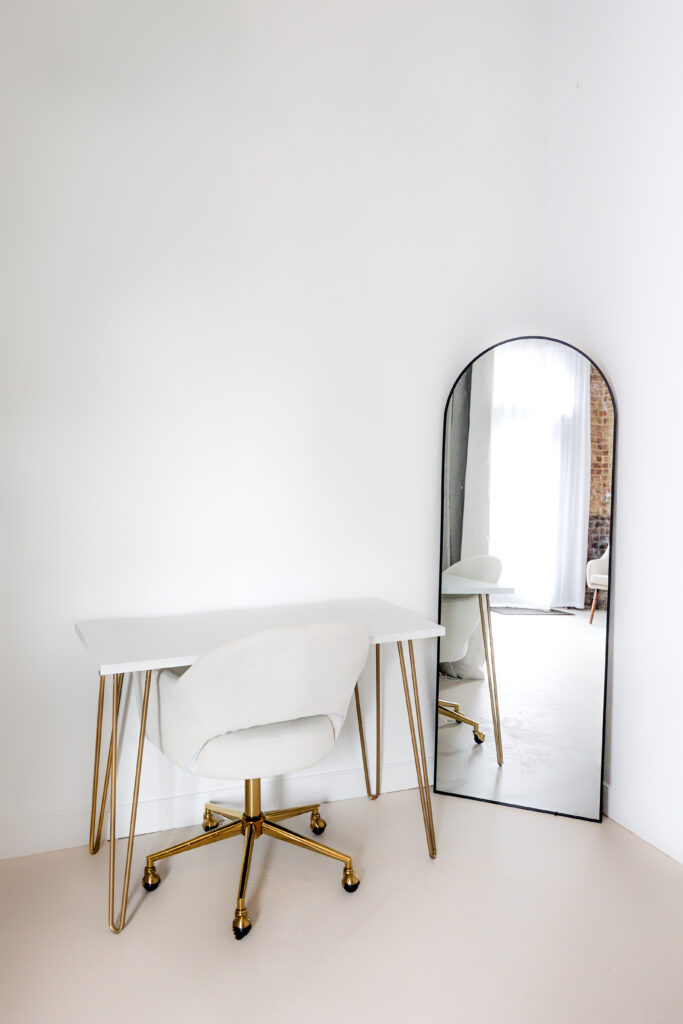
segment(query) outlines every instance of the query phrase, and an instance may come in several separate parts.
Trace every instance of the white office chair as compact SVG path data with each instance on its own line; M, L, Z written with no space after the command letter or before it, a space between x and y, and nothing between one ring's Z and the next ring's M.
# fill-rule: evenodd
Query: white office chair
M603 554L597 559L591 560L587 563L586 572L587 587L594 590L589 621L589 625L592 623L597 604L598 594L600 590L607 591L609 584L609 544Z
M441 622L447 633L440 639L439 656L440 664L461 661L467 654L477 630L481 629L482 644L487 643L479 599L477 595L442 595L441 610ZM444 573L497 584L502 570L502 562L494 556L486 555L465 558L446 569ZM437 707L439 714L457 722L472 726L475 742L484 743L485 735L479 728L479 723L461 714L459 704L439 699ZM496 711L493 705L494 697L491 689L492 717L496 723Z
M359 888L351 857L291 831L277 822L309 812L312 832L319 836L326 828L317 804L262 813L260 797L260 778L290 773L312 765L331 752L344 722L353 690L368 655L368 634L355 624L329 623L266 630L238 639L203 656L188 670L162 670L151 687L146 735L175 765L197 776L245 780L245 812L210 803L205 804L203 834L148 856L142 883L147 892L157 889L161 880L154 867L157 860L238 835L245 837L233 931L238 940L252 929L246 908L246 892L254 840L264 834L344 862L342 885L349 893ZM215 815L228 820L221 826Z

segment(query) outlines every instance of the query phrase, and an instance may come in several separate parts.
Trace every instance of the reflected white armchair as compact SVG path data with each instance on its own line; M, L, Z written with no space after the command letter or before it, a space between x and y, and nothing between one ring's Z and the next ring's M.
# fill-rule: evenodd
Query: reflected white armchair
M597 559L591 560L587 563L586 574L587 586L594 591L589 621L589 624L592 624L597 604L598 594L600 590L607 591L609 586L609 544L603 554Z
M482 644L487 644L479 597L472 595L444 595L441 604L441 622L447 631L440 641L439 658L441 664L463 660L480 628ZM490 583L498 583L502 569L502 562L494 556L485 555L465 558L446 569L445 574L458 576ZM485 736L479 728L479 723L466 717L461 713L459 704L439 699L438 712L445 717L471 726L476 743L484 743ZM497 718L493 693L491 689L492 718L495 724Z
M234 836L245 836L233 931L238 940L252 929L246 906L246 892L254 841L263 834L344 862L342 884L349 893L359 888L351 857L287 829L278 822L308 812L312 832L319 836L326 828L317 804L263 813L261 806L260 778L298 771L317 762L332 750L344 722L355 685L368 655L368 634L355 624L329 623L268 630L243 637L205 655L187 670L166 670L159 673L151 688L145 735L178 767L193 774L211 778L240 779L245 781L245 812L210 803L205 804L203 834L148 856L142 883L147 892L155 890L162 880L155 868L156 861ZM228 820L221 825L217 817Z

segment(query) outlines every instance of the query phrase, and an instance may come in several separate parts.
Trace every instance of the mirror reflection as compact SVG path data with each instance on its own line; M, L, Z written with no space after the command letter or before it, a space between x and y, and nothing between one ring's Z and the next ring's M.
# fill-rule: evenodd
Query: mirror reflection
M542 338L522 338L502 343L475 359L457 381L445 409L440 620L447 632L440 642L435 787L436 791L599 820L600 816L613 477L614 411L611 393L601 372L581 352L563 342Z

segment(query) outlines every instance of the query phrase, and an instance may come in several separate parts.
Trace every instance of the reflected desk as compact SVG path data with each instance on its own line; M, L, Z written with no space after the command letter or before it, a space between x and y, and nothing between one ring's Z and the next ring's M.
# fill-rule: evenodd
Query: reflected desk
M442 598L450 596L478 596L482 635L486 665L497 759L499 767L503 765L503 754L493 640L491 619L490 594L514 594L514 587L473 579L444 572L441 578L441 592ZM453 704L439 700L438 705L439 712L451 717L456 717L450 709L459 707ZM458 713L458 721L464 717ZM484 609L484 597L486 608L486 615Z
M206 653L233 640L264 629L334 621L352 622L365 628L375 649L377 740L376 790L371 792L358 686L354 689L367 794L373 800L380 795L380 645L393 643L397 645L421 806L430 858L436 857L436 848L413 641L443 636L444 628L407 610L377 599L351 599L263 608L238 609L180 615L78 622L75 630L98 668L100 681L96 731L89 849L95 854L100 847L107 794L110 786L109 928L117 934L125 924L147 715L152 672L166 668L189 667ZM117 754L119 744L118 721L125 676L137 672L145 673L135 777L120 914L117 924L114 913ZM98 812L99 773L106 676L112 676L112 727L102 794ZM403 647L405 641L408 645L414 702L413 710Z

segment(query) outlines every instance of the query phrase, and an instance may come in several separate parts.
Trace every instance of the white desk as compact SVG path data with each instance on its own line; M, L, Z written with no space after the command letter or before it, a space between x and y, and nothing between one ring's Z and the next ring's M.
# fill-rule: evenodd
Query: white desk
M442 595L463 595L467 596L474 595L509 594L515 593L513 587L483 581L455 575L444 572L442 576L441 591Z
M367 797L376 800L380 793L380 645L390 643L397 645L429 856L437 856L413 645L413 640L434 638L445 634L444 628L409 611L377 599L350 599L263 608L237 609L169 616L87 621L76 623L76 632L98 669L100 678L90 828L90 853L96 853L100 847L107 794L111 780L110 821L109 926L114 933L122 931L125 922L144 743L144 729L152 672L164 668L190 666L205 653L232 640L263 629L311 623L346 621L364 626L375 648L377 747L375 793L371 791L359 693L356 685L355 696ZM146 673L121 908L118 924L114 918L116 779L118 744L118 716L125 676L138 670ZM112 701L112 726L103 791L98 802L98 787L106 676L113 676ZM408 642L414 703L413 709L402 642Z
M441 576L441 589L442 599L452 597L478 596L482 634L486 664L496 751L498 765L503 766L503 753L492 628L490 602L490 594L514 594L514 587L469 578L446 572ZM438 699L437 712L445 716L472 725L475 731L475 738L479 736L479 742L483 742L483 735L479 730L479 725L463 715L458 704ZM484 598L486 607L486 615L484 609Z

